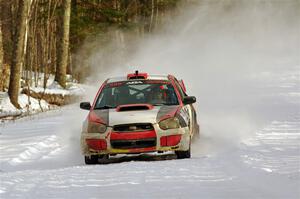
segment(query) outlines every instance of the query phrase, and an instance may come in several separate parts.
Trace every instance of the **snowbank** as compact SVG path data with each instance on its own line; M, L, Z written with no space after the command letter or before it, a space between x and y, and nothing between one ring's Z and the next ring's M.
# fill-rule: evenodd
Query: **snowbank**
M22 109L16 109L11 103L7 92L0 92L0 119L7 118L5 119L10 119L13 117L28 115L56 108L56 105L63 105L68 103L51 103L51 100L47 102L46 100L41 97L35 96L28 97L28 95L24 94L23 91L28 88L25 87L19 96L19 103ZM43 87L30 87L30 91L43 96L55 95L64 97L67 96L81 96L84 94L85 90L81 84L70 82L67 83L67 88L65 89L60 86L57 82L53 81L50 85L49 84L45 90ZM71 103L71 99L67 101Z
M19 103L21 107L21 109L20 110L14 107L14 106L10 101L8 94L5 92L0 92L0 118L9 117L14 117L22 115L31 114L43 111L48 110L55 107L56 106L50 105L45 101L43 100L38 100L34 98L30 98L26 95L24 94L20 94L19 97Z
M80 84L76 83L67 83L67 88L65 89L60 86L55 80L52 84L51 84L45 89L42 87L31 87L30 89L35 92L37 93L54 94L59 94L64 96L67 95L83 95L84 91L84 90Z

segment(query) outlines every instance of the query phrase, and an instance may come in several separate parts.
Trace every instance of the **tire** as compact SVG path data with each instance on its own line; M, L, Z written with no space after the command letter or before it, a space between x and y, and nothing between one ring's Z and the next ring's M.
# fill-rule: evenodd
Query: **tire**
M191 139L190 137L189 149L186 151L175 151L175 155L176 154L178 159L186 159L191 157Z
M186 151L175 151L176 154L178 159L186 159L191 157L191 150L190 149Z
M92 155L90 156L85 156L85 164L89 165L93 164L97 164L98 162L98 156L96 155Z

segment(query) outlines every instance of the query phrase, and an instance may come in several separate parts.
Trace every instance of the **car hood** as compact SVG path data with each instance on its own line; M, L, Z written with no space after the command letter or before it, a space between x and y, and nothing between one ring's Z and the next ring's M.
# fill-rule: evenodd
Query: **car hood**
M94 110L90 114L95 114L104 123L110 126L122 124L139 123L157 123L165 118L167 118L175 116L175 115L178 110L180 106L178 105L174 105L170 106L154 106L152 109L148 110L139 110L121 111L117 111L116 109Z

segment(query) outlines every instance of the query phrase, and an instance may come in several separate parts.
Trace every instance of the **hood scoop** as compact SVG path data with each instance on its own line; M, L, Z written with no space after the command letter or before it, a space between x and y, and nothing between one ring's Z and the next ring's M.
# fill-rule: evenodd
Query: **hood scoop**
M119 105L116 109L117 112L132 111L145 110L149 110L153 109L153 106L150 104L130 104L126 105Z

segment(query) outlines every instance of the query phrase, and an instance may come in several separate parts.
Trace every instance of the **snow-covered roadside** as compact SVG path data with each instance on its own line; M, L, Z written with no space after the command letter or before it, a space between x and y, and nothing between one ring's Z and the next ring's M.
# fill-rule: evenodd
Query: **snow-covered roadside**
M56 106L50 105L44 100L40 100L40 101L34 98L28 98L28 96L24 94L20 94L19 97L19 103L21 107L21 109L17 109L10 101L8 94L5 92L1 92L0 95L0 118L14 117L19 116L25 114L31 114L43 111L48 110L55 107Z
M82 84L74 83L67 83L67 88L65 89L60 86L57 82L53 81L53 83L51 84L45 89L41 87L31 87L30 90L35 92L38 93L55 94L60 94L64 96L65 95L82 95L84 92L85 91Z
M25 94L19 94L19 102L21 109L15 108L11 102L7 93L8 92L0 92L0 118L10 119L19 116L31 115L37 113L57 108L57 105L52 105L48 103L42 99L38 99L31 97L29 97ZM45 89L41 87L31 87L30 90L39 93L58 95L67 96L65 95L74 96L80 96L84 94L85 90L84 85L76 83L68 83L66 89L63 89L57 82L53 82Z

